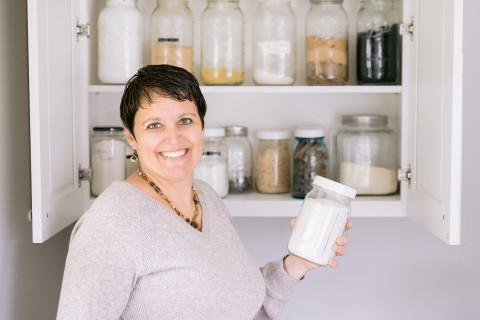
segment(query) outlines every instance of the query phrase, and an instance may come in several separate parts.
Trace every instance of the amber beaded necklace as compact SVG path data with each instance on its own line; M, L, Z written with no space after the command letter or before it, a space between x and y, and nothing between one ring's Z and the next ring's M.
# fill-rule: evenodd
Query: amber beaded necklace
M141 169L136 170L140 176L148 183L149 183L152 188L164 199L177 214L180 217L189 224L189 225L198 230L200 229L200 224L196 220L199 214L200 202L198 198L198 193L195 187L192 184L193 195L193 199L195 207L194 214L193 218L191 219L185 216L176 207L173 202L168 199L167 197L155 183L149 179Z

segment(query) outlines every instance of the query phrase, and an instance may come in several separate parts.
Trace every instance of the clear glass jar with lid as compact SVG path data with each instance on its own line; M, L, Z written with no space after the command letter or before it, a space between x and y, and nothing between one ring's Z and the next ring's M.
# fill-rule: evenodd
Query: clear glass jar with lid
M253 191L253 154L252 147L248 138L248 129L247 127L235 125L236 126L229 126L225 127L226 134L225 137L225 141L228 147L229 187L229 193L232 194L247 193Z
M401 20L396 4L396 0L362 0L360 9L357 15L357 80L359 84L400 84L401 78L401 36L399 32L399 27Z
M229 190L228 169L228 148L224 141L225 132L225 128L205 128L204 145L204 149L202 157L200 161L194 170L194 178L203 180L209 184L221 197L227 196Z
M295 142L293 154L292 187L292 196L295 198L299 198L303 199L312 188L314 179L317 175L320 176L327 177L329 160L328 150L326 145L324 142L324 131L322 127L302 127L295 129Z
M310 0L311 6L306 17L306 71L307 83L310 85L345 85L348 81L348 31L349 27L347 14L343 7L343 0Z
M239 0L208 0L208 4L202 15L201 22L201 79L204 85L240 85L244 80L244 18L243 13L239 6Z
M335 257L333 246L337 238L342 235L344 231L351 212L351 201L356 197L356 191L349 187L320 176L316 176L313 183L313 189L306 195L292 232L288 245L288 249L291 254L301 257L306 260L322 266L327 266L329 259Z
M106 7L101 10L98 19L98 78L102 83L121 84L126 83L138 70L142 65L142 45L143 25L142 16L136 6L136 0L106 0Z
M181 67L193 73L193 14L188 4L188 0L157 0L157 6L151 15L150 24L151 60L151 64L167 64Z
M290 0L258 0L260 5L255 17L253 27L253 81L258 85L291 85L295 82L296 76L296 21L295 14L292 9Z
M100 195L113 181L124 180L126 171L126 164L125 160L126 156L126 142L123 127L93 127L93 134L90 140L91 151L90 154L90 162L92 171L91 192L94 196Z
M266 193L285 193L290 192L291 186L291 153L289 145L290 135L290 131L286 130L262 130L257 132L258 146L256 164L256 187L259 192Z
M393 130L387 128L388 116L380 115L347 115L342 117L342 127L336 132L334 140L336 159L336 176L338 181L357 190L357 195L387 195L395 193L398 187L397 170L397 142L396 135Z

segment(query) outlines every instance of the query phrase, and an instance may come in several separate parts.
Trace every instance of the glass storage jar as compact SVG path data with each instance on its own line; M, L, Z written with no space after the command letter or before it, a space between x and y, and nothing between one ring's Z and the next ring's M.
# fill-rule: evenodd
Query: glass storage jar
M307 83L310 85L345 85L348 81L348 31L349 27L347 14L343 7L343 0L310 0L311 6L306 17L306 71Z
M401 74L401 37L399 32L400 18L395 4L395 0L362 0L360 9L357 15L357 79L359 84L400 84Z
M336 175L338 182L349 186L357 190L357 195L386 195L395 193L398 187L397 174L397 144L396 135L392 130L387 128L388 116L378 115L347 115L342 117L342 126L335 135L334 141L336 153Z
M193 72L193 14L186 0L157 0L157 6L152 14L150 22L151 60L151 64L167 64L184 68L190 72Z
M228 169L228 151L227 146L224 141L225 132L225 128L205 128L204 145L204 149L202 157L200 161L194 170L194 178L203 180L209 184L221 197L227 196L229 190Z
M243 13L240 8L238 0L208 0L208 4L202 15L201 22L201 79L205 85L240 85L244 80L243 62L244 44L244 20Z
M142 33L143 35L142 17L136 6L136 0L106 0L106 7L101 10L98 19L98 75L99 79L102 83L121 84L126 83L137 71L142 65Z
M324 142L324 130L320 127L306 127L295 129L295 142L293 154L292 187L292 196L295 198L304 198L308 192L312 189L313 183L315 176L320 176L327 177L329 159L327 146Z
M287 130L262 130L257 132L258 143L258 147L256 163L256 187L259 192L266 193L286 193L290 191L291 187L291 167L290 163L291 154L289 146L290 132Z
M306 195L294 226L288 245L288 250L292 254L319 265L327 267L329 259L335 257L333 246L337 238L343 234L351 211L351 201L355 198L356 194L355 190L349 187L320 176L316 176L313 183L313 189Z
M253 156L252 147L248 138L248 128L243 126L227 126L225 129L225 141L228 147L229 189L229 193L232 194L247 193L253 191Z
M95 196L99 195L114 181L125 179L126 167L125 159L126 157L126 145L124 133L124 129L121 127L93 127L93 135L91 138L91 158L90 160L92 172L91 189L91 193Z
M291 85L295 82L296 72L296 19L289 0L259 0L260 5L255 17L253 27L253 81L258 85Z

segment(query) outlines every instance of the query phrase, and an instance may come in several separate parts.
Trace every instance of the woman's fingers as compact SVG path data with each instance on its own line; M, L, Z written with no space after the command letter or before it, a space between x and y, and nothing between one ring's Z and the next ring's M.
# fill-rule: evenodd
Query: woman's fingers
M296 218L294 218L290 220L290 223L292 227L294 227L296 220Z

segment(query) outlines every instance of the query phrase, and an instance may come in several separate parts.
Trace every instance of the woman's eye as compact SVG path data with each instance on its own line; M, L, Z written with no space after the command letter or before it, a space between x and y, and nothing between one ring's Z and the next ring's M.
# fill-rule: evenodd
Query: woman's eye
M148 125L147 128L150 129L160 128L161 126L161 124L159 123L152 123Z
M186 125L192 123L192 120L189 118L183 118L185 119L181 119L179 122L179 124L184 125Z

